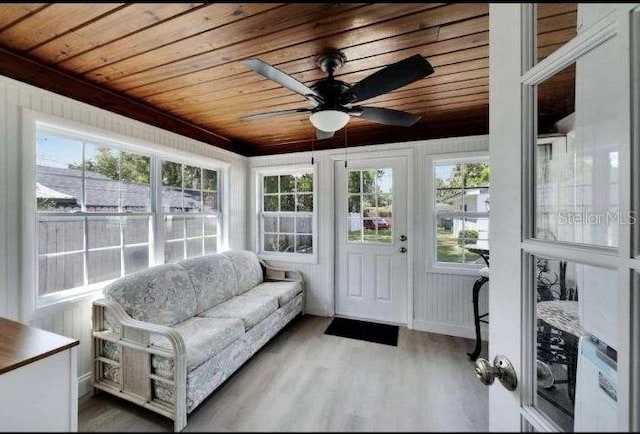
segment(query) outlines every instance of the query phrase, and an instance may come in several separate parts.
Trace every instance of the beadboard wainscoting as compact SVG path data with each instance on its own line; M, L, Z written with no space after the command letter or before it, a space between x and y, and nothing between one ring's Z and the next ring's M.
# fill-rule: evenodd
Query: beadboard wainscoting
M80 340L78 355L78 377L80 381L80 395L90 390L91 368L91 344L90 333L91 319L90 298L55 306L28 317L22 313L21 297L24 291L33 290L21 287L21 259L20 231L22 218L20 214L21 174L22 112L26 109L52 116L166 148L175 149L177 153L187 153L207 159L222 161L230 164L227 195L228 221L224 223L228 226L228 247L233 249L246 248L246 202L247 158L95 107L4 77L0 75L0 205L0 297L0 316L18 320Z
M413 250L413 317L409 325L419 330L471 338L475 337L473 321L472 288L476 278L473 274L435 272L430 269L427 240L429 231L433 229L432 216L427 213L426 202L432 198L432 182L427 179L426 170L429 158L441 154L488 154L488 136L484 135L348 148L346 152L342 149L297 153L255 157L249 159L250 171L249 188L250 202L247 223L248 242L251 249L257 252L257 232L258 212L256 192L258 170L270 167L310 164L312 157L317 167L317 187L319 192L317 205L318 225L317 241L318 261L312 264L290 261L272 261L275 265L297 269L304 274L308 288L306 310L310 314L329 316L334 315L334 247L334 160L369 152L390 156L397 152L406 154L408 150L412 150L413 174L413 202L410 206L408 247ZM487 311L487 286L481 291L480 306L481 313ZM488 337L483 323L483 339Z

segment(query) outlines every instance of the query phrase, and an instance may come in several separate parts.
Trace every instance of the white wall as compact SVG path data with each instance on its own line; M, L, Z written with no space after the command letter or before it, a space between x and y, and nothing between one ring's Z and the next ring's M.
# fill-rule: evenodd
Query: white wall
M174 148L179 150L230 163L229 196L229 248L245 248L246 186L247 158L101 109L4 77L0 75L0 316L20 320L20 292L28 289L20 287L20 245L19 241L20 227L19 203L20 187L21 109L26 108L141 140ZM91 317L90 299L53 308L43 312L30 321L32 325L81 340L78 355L78 374L81 381L80 394L89 390L91 367L90 323Z
M414 328L421 330L474 338L473 313L471 298L471 289L476 278L472 275L444 274L427 271L427 231L432 230L432 221L426 210L428 194L432 187L425 174L428 155L481 151L488 151L488 136L454 138L349 148L346 154L370 151L392 151L398 149L414 149L414 177L414 234L408 233L410 248L414 248ZM334 312L334 238L333 230L334 212L334 165L331 155L344 155L343 149L314 152L318 173L318 247L318 264L274 262L278 266L286 266L300 270L307 280L308 294L306 309L308 313L323 316L331 316ZM251 168L311 163L311 152L295 153L249 158L249 164ZM248 247L256 251L256 237L255 180L250 170L249 192L250 198L247 223ZM487 310L487 290L482 290L480 308L482 313Z

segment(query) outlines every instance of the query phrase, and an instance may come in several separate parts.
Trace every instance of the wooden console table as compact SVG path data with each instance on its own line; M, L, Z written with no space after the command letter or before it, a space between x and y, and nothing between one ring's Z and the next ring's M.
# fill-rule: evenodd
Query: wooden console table
M0 431L77 431L77 402L78 398L77 379L77 347L79 341L0 317Z

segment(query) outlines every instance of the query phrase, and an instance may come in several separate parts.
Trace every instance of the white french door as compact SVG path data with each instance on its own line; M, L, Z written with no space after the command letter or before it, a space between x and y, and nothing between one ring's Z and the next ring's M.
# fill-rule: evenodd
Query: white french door
M408 243L407 238L407 157L402 157L384 158L350 159L346 168L344 161L335 161L335 220L337 249L336 274L336 315L401 324L407 324Z
M489 308L491 313L489 359L477 365L477 371L490 384L490 430L495 431L626 431L639 429L639 384L640 240L637 221L640 165L638 131L640 43L640 6L636 4L578 4L573 27L574 36L565 44L550 45L554 35L543 34L550 19L559 19L560 4L490 4L490 163L492 172L490 297ZM509 378L507 358L513 367L518 380L503 387L498 380ZM486 369L493 362L498 369Z

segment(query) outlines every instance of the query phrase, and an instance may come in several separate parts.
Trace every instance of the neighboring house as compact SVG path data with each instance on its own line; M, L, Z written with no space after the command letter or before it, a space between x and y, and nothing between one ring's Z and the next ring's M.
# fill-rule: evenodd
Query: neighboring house
M456 195L449 199L449 204L443 204L438 202L436 212L449 212L453 213L457 212L478 213L488 212L489 208L489 200L490 196L488 186L465 190L464 201L462 192L456 193ZM444 227L452 231L452 236L457 238L461 230L474 230L478 231L479 239L488 239L489 222L487 218L473 218L467 217L466 221L461 217L456 217L440 216L437 223L439 227Z

